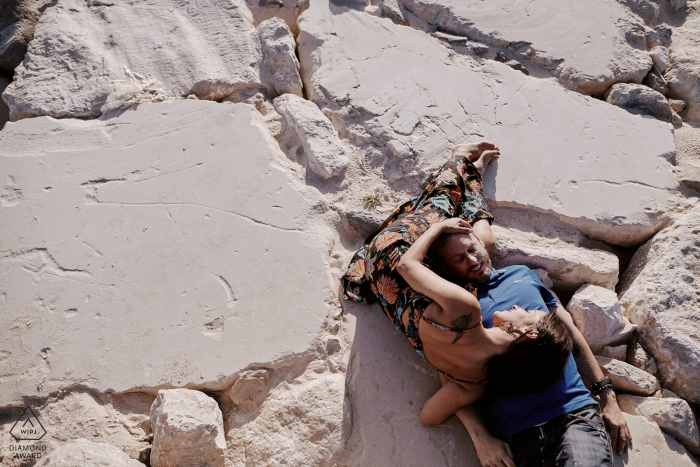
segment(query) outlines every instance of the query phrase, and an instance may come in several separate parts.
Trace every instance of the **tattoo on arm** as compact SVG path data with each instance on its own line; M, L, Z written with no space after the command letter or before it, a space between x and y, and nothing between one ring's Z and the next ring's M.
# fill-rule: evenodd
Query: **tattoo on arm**
M471 314L467 315L462 315L453 320L449 325L454 329L464 330L468 329L470 324L472 320L472 315ZM463 332L458 332L452 344L454 344L465 335Z

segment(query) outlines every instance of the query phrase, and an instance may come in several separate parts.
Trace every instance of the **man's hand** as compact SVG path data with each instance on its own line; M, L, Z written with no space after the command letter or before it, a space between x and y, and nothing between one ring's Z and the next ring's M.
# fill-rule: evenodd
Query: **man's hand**
M476 449L477 455L483 467L516 467L510 446L505 442L494 437L487 433L483 433L478 435L472 436L473 441Z
M611 439L612 448L620 455L624 452L627 452L632 442L631 433L624 417L617 403L615 395L612 389L607 389L600 394L601 402L601 417L607 426Z
M434 223L434 227L439 228L442 233L463 233L468 234L473 232L472 226L465 220L461 218L451 218L440 222L435 224Z

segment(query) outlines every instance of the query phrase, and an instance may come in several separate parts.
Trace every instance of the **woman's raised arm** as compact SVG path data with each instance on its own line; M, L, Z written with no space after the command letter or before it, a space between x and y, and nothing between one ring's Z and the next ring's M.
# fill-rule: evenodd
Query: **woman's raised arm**
M415 242L403 256L396 269L399 273L413 289L437 302L447 313L451 310L459 310L460 314L464 314L465 306L480 314L480 307L477 299L463 288L441 277L426 267L422 263L432 243L443 233L472 233L472 228L464 219L454 218L434 224L423 234Z

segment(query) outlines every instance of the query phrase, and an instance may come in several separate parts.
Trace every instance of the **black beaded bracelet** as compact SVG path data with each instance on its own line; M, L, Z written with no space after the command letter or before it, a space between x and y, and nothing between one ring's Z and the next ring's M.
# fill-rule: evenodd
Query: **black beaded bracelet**
M611 380L607 376L603 378L603 379L596 383L592 384L591 389L592 394L596 396L606 389L614 387L613 386Z

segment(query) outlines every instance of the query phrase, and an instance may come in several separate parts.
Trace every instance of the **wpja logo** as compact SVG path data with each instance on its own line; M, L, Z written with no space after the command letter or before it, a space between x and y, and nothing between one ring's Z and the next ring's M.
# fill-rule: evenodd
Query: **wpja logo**
M23 441L39 441L47 432L30 406L26 406L9 432L18 442ZM27 444L10 444L9 449L15 459L40 459L47 449L47 445Z
M18 441L27 440L39 441L47 432L30 406L26 406L15 423L9 433Z

